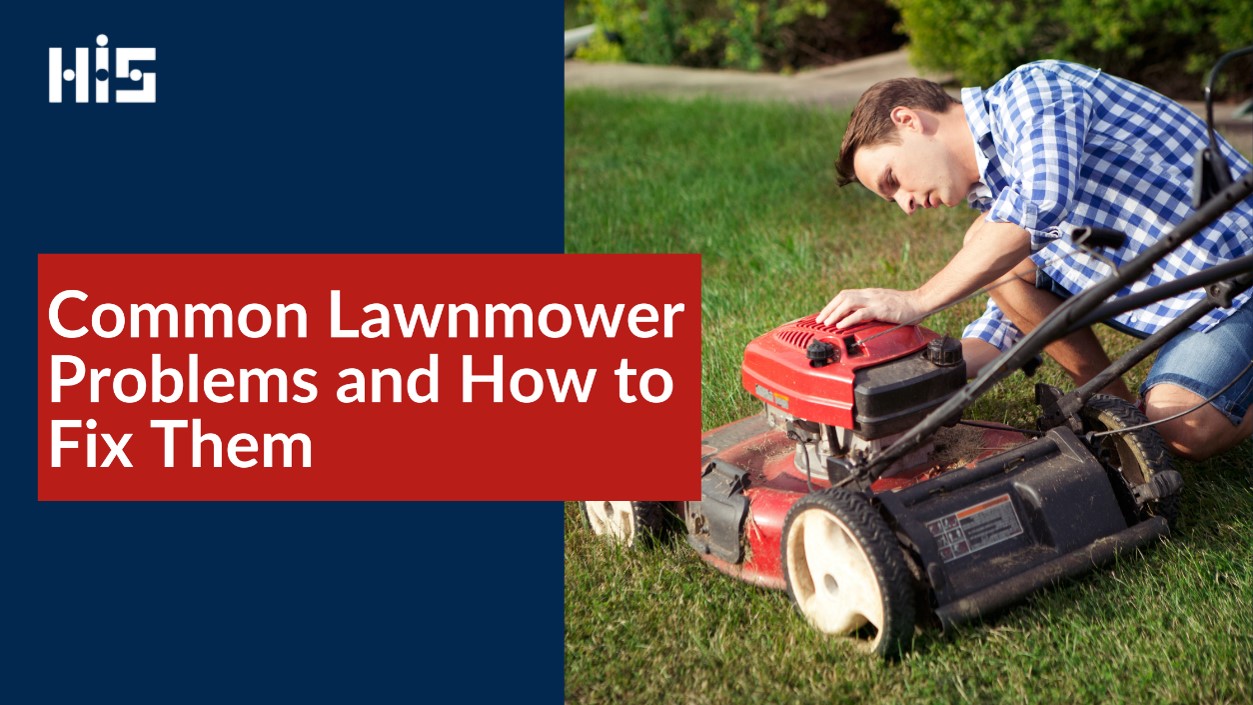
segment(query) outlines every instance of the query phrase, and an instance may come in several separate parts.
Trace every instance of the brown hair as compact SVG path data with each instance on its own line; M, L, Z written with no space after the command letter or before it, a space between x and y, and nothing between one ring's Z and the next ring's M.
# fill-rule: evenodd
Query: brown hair
M842 141L839 154L836 161L837 185L843 186L856 180L853 163L856 151L863 147L872 147L882 144L900 144L900 138L891 118L891 111L896 107L901 106L916 110L922 109L937 113L945 113L955 104L960 104L937 83L919 78L897 78L882 81L873 85L862 95L853 111Z

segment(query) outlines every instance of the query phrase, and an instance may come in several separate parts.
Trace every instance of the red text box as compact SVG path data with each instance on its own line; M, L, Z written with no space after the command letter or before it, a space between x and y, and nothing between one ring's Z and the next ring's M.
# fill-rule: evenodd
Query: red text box
M456 500L695 499L699 496L700 263L697 255L41 255L39 259L39 499L44 500Z

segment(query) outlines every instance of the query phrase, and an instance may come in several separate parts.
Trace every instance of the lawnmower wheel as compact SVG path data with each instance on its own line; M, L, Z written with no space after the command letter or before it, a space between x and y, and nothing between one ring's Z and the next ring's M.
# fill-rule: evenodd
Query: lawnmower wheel
M628 547L634 547L660 535L664 531L666 524L665 508L661 502L617 501L587 501L581 503L585 517L594 534L608 537Z
M899 544L887 524L862 496L836 487L804 496L792 506L783 524L782 559L787 589L798 608L814 627L827 634L850 635L859 641L859 648L886 657L895 657L907 649L913 634L915 618L915 592Z
M1115 471L1122 484L1116 489L1129 521L1140 521L1151 516L1162 516L1172 526L1178 517L1178 494L1170 495L1141 506L1136 505L1131 492L1134 488L1147 482L1156 474L1174 469L1160 435L1151 427L1101 437L1099 446L1094 448L1103 464ZM1118 397L1097 394L1079 411L1086 430L1092 432L1121 429L1147 423L1148 419L1137 407Z

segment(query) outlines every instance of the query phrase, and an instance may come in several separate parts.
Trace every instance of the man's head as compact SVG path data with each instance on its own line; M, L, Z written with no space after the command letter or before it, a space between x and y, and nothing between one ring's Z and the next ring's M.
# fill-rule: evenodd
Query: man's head
M979 177L973 154L973 144L959 103L934 82L913 78L900 78L877 83L864 93L854 110L844 137L837 162L838 181L841 186L856 180L888 200L895 200L908 214L918 207L960 204Z

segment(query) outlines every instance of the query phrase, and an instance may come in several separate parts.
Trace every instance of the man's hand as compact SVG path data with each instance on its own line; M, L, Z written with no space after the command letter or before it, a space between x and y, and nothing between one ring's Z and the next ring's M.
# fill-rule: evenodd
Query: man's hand
M846 290L839 292L822 310L817 317L817 323L845 328L867 321L876 320L893 323L905 323L919 318L927 311L922 305L916 292L874 288Z

